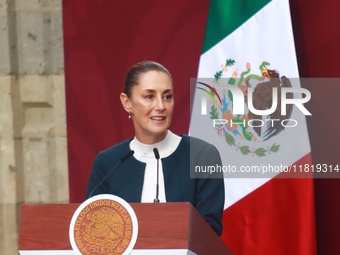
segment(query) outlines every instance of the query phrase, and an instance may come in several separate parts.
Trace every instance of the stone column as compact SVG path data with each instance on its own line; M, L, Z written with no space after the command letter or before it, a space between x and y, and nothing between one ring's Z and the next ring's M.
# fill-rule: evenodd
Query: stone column
M65 92L63 50L62 15L61 0L0 0L0 248L1 254L11 255L18 254L18 243L20 204L25 203L65 203L69 200L68 181Z

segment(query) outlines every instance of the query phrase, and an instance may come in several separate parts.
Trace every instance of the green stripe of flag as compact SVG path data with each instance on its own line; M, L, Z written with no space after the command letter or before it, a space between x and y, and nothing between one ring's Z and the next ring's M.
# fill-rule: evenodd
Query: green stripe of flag
M234 31L246 21L272 0L211 0L210 5L207 24L204 42L203 47L202 54L206 52L224 38L226 37Z

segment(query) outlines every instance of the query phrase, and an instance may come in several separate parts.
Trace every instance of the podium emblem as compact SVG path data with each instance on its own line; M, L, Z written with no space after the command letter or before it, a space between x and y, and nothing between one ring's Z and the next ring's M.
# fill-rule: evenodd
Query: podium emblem
M122 255L129 254L133 248L137 239L138 229L137 217L131 206L124 200L117 196L105 194L106 195L98 195L90 198L80 205L73 215L70 225L69 235L72 248L77 255Z

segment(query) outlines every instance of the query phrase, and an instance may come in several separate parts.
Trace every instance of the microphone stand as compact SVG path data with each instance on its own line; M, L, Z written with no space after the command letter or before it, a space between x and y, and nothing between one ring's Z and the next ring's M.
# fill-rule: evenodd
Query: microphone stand
M159 197L159 160L160 156L157 148L155 148L153 149L155 156L155 157L157 161L157 177L156 192L156 198L154 199L154 203L158 203L160 202Z

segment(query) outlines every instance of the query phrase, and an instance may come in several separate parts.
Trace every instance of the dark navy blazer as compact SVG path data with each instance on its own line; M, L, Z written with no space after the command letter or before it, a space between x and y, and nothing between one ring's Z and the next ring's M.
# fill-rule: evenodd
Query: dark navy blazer
M219 153L216 147L202 140L184 135L182 135L181 141L177 149L169 156L165 158L161 158L163 170L166 200L168 202L190 202L200 213L215 231L220 236L222 232L222 219L224 203L224 190L223 173L218 173L213 175L208 173L198 174L194 172L196 168L204 169L203 166L211 166L222 165ZM119 164L116 168L98 188L93 195L100 194L113 194L118 196L129 202L141 202L141 197L143 185L145 168L146 164L137 160L132 156L125 161ZM87 191L87 198L91 192L117 163L121 157L129 151L130 139L100 152L94 160L92 172L89 181Z

